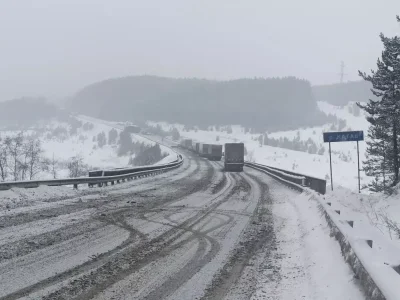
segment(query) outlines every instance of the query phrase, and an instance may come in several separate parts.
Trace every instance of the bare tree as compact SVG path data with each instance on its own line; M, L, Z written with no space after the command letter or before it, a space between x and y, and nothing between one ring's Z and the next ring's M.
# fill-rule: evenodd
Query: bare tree
M72 157L68 163L67 166L69 171L69 175L71 178L75 178L83 175L87 172L88 168L88 166L83 163L83 158L79 155L75 155L77 156Z
M19 178L19 174L21 170L21 160L23 153L23 147L24 137L21 131L17 136L13 137L8 137L5 139L5 143L10 159L11 160L9 165L8 166L12 174L14 180L17 181Z
M8 155L7 148L4 142L0 138L0 176L2 181L5 181L7 177L8 173L7 171L8 165Z
M53 152L53 156L51 161L50 162L50 170L54 180L55 179L57 178L57 170L58 162L55 158Z
M24 147L26 160L25 164L27 168L27 172L30 180L32 180L42 169L41 161L42 157L43 151L40 140L35 140L31 138L27 142Z

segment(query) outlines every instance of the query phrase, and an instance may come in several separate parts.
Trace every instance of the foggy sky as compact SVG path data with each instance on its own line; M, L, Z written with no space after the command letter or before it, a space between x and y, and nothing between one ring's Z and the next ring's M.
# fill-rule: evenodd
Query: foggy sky
M22 0L0 0L0 101L23 96L65 97L74 93L86 84L112 77L147 74L174 77L196 77L214 79L230 79L244 77L267 77L291 75L310 80L312 84L320 84L338 82L341 59L346 63L346 80L358 80L357 69L367 71L376 66L376 60L382 49L378 34L382 32L389 36L400 35L400 27L397 23L395 16L400 13L400 0L392 0L197 0L65 0L61 1L47 0L26 1Z

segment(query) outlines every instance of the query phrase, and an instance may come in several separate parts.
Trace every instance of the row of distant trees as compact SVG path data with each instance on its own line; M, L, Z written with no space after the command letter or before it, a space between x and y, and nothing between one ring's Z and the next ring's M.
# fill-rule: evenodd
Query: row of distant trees
M286 137L274 138L270 137L266 134L264 135L259 135L258 139L260 146L265 145L293 150L298 151L307 152L311 154L316 154L323 155L325 152L325 148L322 146L320 147L310 138L304 141L300 139L299 133L294 139L290 140Z
M44 151L40 140L31 135L25 135L21 132L16 135L0 138L0 180L3 181L13 180L11 181L28 180L34 180L41 172L51 174L52 178L56 179L60 169L68 169L68 173L70 177L77 177L86 175L89 169L89 166L83 162L83 158L79 155L74 156L67 160L62 161L58 160L54 157L50 158L44 156Z
M60 141L65 141L70 136L77 135L80 128L84 131L88 131L93 129L94 127L93 123L88 122L84 123L72 117L69 117L65 119L66 123L67 121L68 127L60 125L54 128L49 132L48 132L46 136L47 140L56 139Z

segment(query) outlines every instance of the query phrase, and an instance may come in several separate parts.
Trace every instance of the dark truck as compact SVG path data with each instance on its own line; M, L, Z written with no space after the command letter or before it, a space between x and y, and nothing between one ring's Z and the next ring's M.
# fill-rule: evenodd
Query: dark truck
M208 149L211 150L211 151L208 156L209 160L218 161L220 161L222 157L222 145L213 144L212 143L211 148Z
M200 147L200 142L196 142L195 145L195 152L198 153L199 153Z
M202 157L208 158L210 160L220 161L222 157L222 145L212 144L208 144L200 143L199 148L199 155Z
M184 148L188 149L192 149L192 139L183 139L181 142L181 146Z
M209 153L211 153L211 144L208 144L200 143L199 148L199 152L198 152L200 157L204 157L208 158Z
M225 171L243 171L244 161L244 144L242 143L226 143L225 146L225 150L224 167Z

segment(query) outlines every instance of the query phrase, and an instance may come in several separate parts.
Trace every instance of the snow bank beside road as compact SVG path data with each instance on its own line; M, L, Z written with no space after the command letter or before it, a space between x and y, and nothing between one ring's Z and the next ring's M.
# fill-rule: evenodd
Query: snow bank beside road
M335 194L323 198L318 198L325 211L325 215L332 228L332 233L336 236L340 243L346 259L353 269L356 274L361 278L361 282L370 299L382 299L391 300L399 299L400 291L400 244L385 237L373 223L369 223L368 217L354 208L358 205L352 206L347 206L337 200ZM355 202L353 197L348 197ZM353 221L352 227L349 221Z
M38 202L44 202L51 199L62 199L72 197L79 195L79 191L78 191L66 186L40 186L37 188L26 189L24 188L13 188L8 190L4 190L0 191L0 211L7 209L13 209L18 207L35 205Z
M333 192L329 189L325 197L326 201L331 202L333 206L343 210L348 217L352 218L359 227L370 228L379 235L383 235L387 238L400 245L400 232L397 233L387 225L386 220L391 220L397 223L400 231L400 195L386 196L380 193L372 194L369 195L356 193L346 188L340 186L335 188Z
M310 195L304 192L300 194L275 181L274 179L264 176L263 180L268 184L271 196L274 201L272 206L275 226L277 243L276 253L264 269L257 285L257 291L251 299L311 299L318 300L322 299L333 300L341 299L348 300L358 300L365 299L363 293L358 287L353 273L350 268L344 261L338 243L329 235L330 231L327 223L319 211L317 202L310 198ZM276 276L276 266L281 274L278 280L270 280Z

